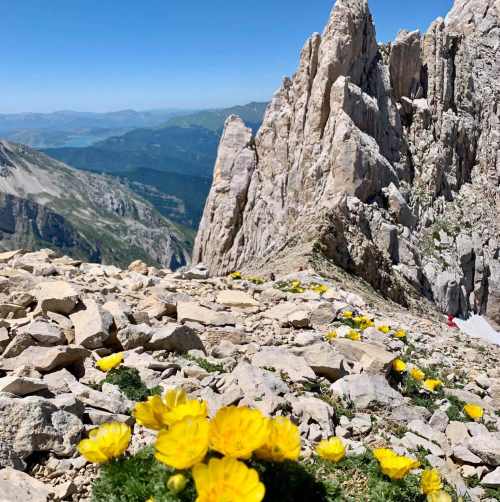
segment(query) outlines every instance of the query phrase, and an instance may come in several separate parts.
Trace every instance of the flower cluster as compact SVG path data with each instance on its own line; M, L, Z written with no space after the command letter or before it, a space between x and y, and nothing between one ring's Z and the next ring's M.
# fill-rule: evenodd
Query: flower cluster
M422 384L422 389L428 392L432 393L439 389L439 388L443 386L443 382L438 379L432 379L430 378L426 379L426 375L419 367L413 366L409 372L409 376L414 380ZM406 362L401 359L395 359L392 364L392 368L395 373L400 374L408 372L408 366Z
M207 418L207 402L189 398L183 390L172 389L163 396L151 396L145 401L136 404L133 412L137 423L158 432L154 446L156 460L177 471L165 480L165 486L171 493L178 493L184 490L188 482L185 471L190 469L197 494L197 501L212 502L227 500L259 502L264 498L265 488L256 470L248 466L246 462L252 458L271 462L298 461L301 450L301 439L298 427L285 417L268 418L256 409L232 406L219 409L211 420ZM90 432L89 438L81 441L78 447L81 454L89 461L100 464L116 459L124 454L131 440L131 430L127 425L119 423L105 424ZM333 462L339 462L345 455L345 446L338 437L317 444L318 456Z
M380 469L382 473L394 481L398 481L403 479L413 470L418 468L421 464L416 460L402 455L398 455L395 451L385 448L377 448L372 451L373 455L379 463ZM427 469L422 472L420 480L420 489L422 494L426 496L428 502L452 502L450 495L443 490L443 485L440 473L437 469Z
M264 278L257 276L243 276L240 271L236 271L230 274L229 275L229 279L230 278L237 281L240 280L245 280L254 284L259 285L263 284L266 282Z
M375 323L374 319L366 315L357 315L351 310L344 310L339 314L339 319L341 323L350 327L351 329L346 333L345 337L354 341L358 341L362 339L363 332L368 328L375 327ZM377 327L378 331L385 334L389 333L397 339L405 341L407 336L406 331L402 329L395 330L387 325L381 325ZM328 340L328 336L324 338Z
M155 459L169 468L170 472L165 475L164 487L165 493L178 494L184 491L188 485L196 490L196 502L219 502L224 500L243 502L262 502L267 489L255 469L248 462L265 461L275 463L298 461L301 451L301 440L298 427L288 418L280 416L273 418L266 417L258 410L245 407L228 406L220 409L211 420L207 416L207 406L205 402L189 398L183 390L169 390L164 396L135 404L134 415L138 423L157 431L154 449ZM90 432L89 438L81 441L77 449L90 462L100 464L111 462L125 454L131 440L131 431L128 425L115 422L102 425ZM378 448L372 452L380 467L380 471L392 481L400 481L413 470L419 467L419 462L388 449ZM433 469L423 471L420 483L421 493L427 497L428 502L452 502L444 490L439 472ZM338 463L346 457L346 446L340 437L332 437L317 443L315 450L317 456L328 462ZM149 494L148 502L155 502L154 494Z
M291 281L280 282L275 285L276 288L288 293L299 294L304 293L307 291L311 291L316 293L322 295L329 291L329 289L326 285L319 283L314 282L307 284L302 284L300 280L289 280Z

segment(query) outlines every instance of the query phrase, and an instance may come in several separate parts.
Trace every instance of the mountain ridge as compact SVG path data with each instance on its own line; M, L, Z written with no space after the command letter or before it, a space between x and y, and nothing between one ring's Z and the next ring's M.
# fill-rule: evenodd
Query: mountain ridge
M205 263L215 276L237 270L276 266L295 267L286 255L302 256L304 267L323 259L363 279L392 300L408 305L422 297L431 300L449 315L466 315L473 310L500 321L500 254L498 241L500 158L492 145L499 143L500 129L495 109L499 101L500 66L494 52L500 41L499 5L491 0L457 0L446 19L438 18L425 33L402 31L392 44L379 46L366 0L337 1L323 34L314 34L303 47L297 72L291 79L287 78L272 99L259 132L255 136L238 117L229 117L219 147L214 179L195 244L193 261Z
M2 217L0 247L7 250L25 246L39 249L47 246L60 250L77 258L99 261L110 264L121 264L130 262L132 257L140 258L153 265L176 268L189 262L189 236L157 212L150 204L133 193L117 180L76 170L27 147L0 140L0 213Z

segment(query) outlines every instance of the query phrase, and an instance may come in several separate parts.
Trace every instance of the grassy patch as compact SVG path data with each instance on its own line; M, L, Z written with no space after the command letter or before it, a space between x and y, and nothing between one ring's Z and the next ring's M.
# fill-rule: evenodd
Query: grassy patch
M210 373L221 372L219 373L224 373L224 368L223 364L217 363L213 363L206 359L192 356L186 354L184 357L186 360L193 362L206 371Z
M405 501L424 502L425 498L420 494L419 477L411 474L400 481L392 481L381 473L378 463L370 452L360 456L349 457L336 464L316 458L300 463L289 462L277 463L254 460L248 464L257 470L260 478L266 487L264 502L296 502L301 501L328 502L400 502ZM94 481L92 489L92 502L144 502L152 496L156 502L193 502L196 498L195 490L189 472L184 472L188 479L188 485L182 493L177 495L167 492L166 482L173 471L155 460L151 446L132 456L113 461L101 467L99 478Z
M463 412L463 409L466 403L465 403L454 396L449 395L447 398L450 404L449 408L446 411L448 417L450 421L458 421L465 422L469 421Z
M309 471L313 473L316 479L321 479L329 496L322 500L340 502L398 502L405 501L420 502L425 500L420 491L418 476L410 474L400 481L392 481L381 473L378 463L373 457L368 451L365 455L349 457L336 464L316 459L308 465ZM306 498L303 500L316 500Z
M129 399L135 401L142 401L152 395L161 394L161 387L158 386L150 389L143 382L140 377L138 370L134 368L130 368L126 366L120 366L109 371L103 382L118 386L125 396Z
M182 502L193 501L195 498L193 485L191 481L185 491L178 495L173 495L166 490L166 482L173 471L157 461L154 457L152 448L146 448L134 456L122 458L101 466L99 478L93 483L92 492L92 502L144 502L152 496L156 502Z

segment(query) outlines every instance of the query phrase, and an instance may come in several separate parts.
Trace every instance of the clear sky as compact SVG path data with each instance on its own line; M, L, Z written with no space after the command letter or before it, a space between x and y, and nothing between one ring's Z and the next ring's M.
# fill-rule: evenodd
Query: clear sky
M121 109L182 108L214 107L268 100L285 75L291 75L296 69L299 51L307 37L313 32L322 31L334 1L328 0L0 0L1 29L0 86L0 113L70 109L84 111L108 111ZM416 2L401 0L370 0L370 6L375 19L378 39L384 41L393 39L400 28L426 30L433 19L446 14L453 0L423 0Z

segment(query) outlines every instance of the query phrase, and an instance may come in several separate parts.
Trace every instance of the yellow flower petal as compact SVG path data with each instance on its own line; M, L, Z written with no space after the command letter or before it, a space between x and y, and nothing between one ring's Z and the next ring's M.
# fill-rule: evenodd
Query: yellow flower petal
M353 316L353 312L347 310L342 312L342 317L345 319L351 319Z
M328 287L322 284L316 283L312 283L311 285L310 283L309 289L321 295L327 292L328 291Z
M121 364L124 360L124 356L122 352L116 353L106 357L101 358L96 362L96 366L103 372L107 372L113 369Z
M170 426L169 430L163 430L159 432L155 445L155 457L161 462L171 467L178 469L187 469L202 461L207 453L208 449L209 433L209 423L206 418L198 417L188 417Z
M265 487L260 481L256 470L248 468L244 463L229 457L226 457L221 459L211 458L208 464L199 464L194 466L192 472L194 481L198 496L195 502L261 502L265 494Z
M382 325L377 328L379 331L385 334L388 334L391 330L390 326L384 325Z
M338 437L333 437L329 439L321 441L316 447L316 452L321 458L337 463L345 457L346 449L344 444L342 440Z
M393 450L385 448L377 448L372 451L373 454L376 459L380 462L382 459L392 457L396 457L397 455Z
M151 396L144 402L136 403L133 414L139 424L154 430L161 430L189 416L194 417L207 417L207 405L205 401L192 400L188 399L186 393L182 390L178 389L174 389L167 392L162 398L158 396Z
M263 446L268 437L269 431L269 419L263 416L261 412L257 410L244 407L232 407L221 408L212 420L210 426L210 448L226 456L235 458L248 459L252 454L256 450Z
M361 339L361 335L358 331L354 330L350 330L345 337L353 341L360 341Z
M331 341L337 338L337 332L335 331L331 331L327 333L326 332L325 338L326 340Z
M467 415L470 418L474 420L479 420L483 417L484 413L484 411L482 407L481 406L470 403L464 406L464 411Z
M419 466L419 462L413 459L403 456L396 455L394 456L390 455L388 456L384 456L379 460L381 471L392 480L399 480L404 478L411 470L416 468Z
M288 460L296 461L300 455L301 442L300 433L298 428L289 418L281 417L277 417L269 421L269 434L265 444L255 452L257 457L268 461L281 462Z
M423 471L421 476L421 480L420 484L422 493L425 495L435 492L439 491L443 488L440 472L436 469L427 469Z
M413 367L410 372L411 377L417 381L422 381L425 377L425 373L420 369L416 367Z
M395 337L400 339L404 339L407 336L405 331L403 330L397 330L394 334Z
M406 371L407 367L406 363L400 359L395 359L392 364L392 367L394 371L398 373L402 373Z
M97 428L90 431L89 438L81 441L77 448L80 454L85 457L88 461L99 464L107 462L112 459L120 457L127 449L131 439L131 431L129 426L125 424L117 422L106 423Z
M431 392L434 392L435 390L443 385L443 382L439 380L435 379L428 379L423 382L423 388Z

